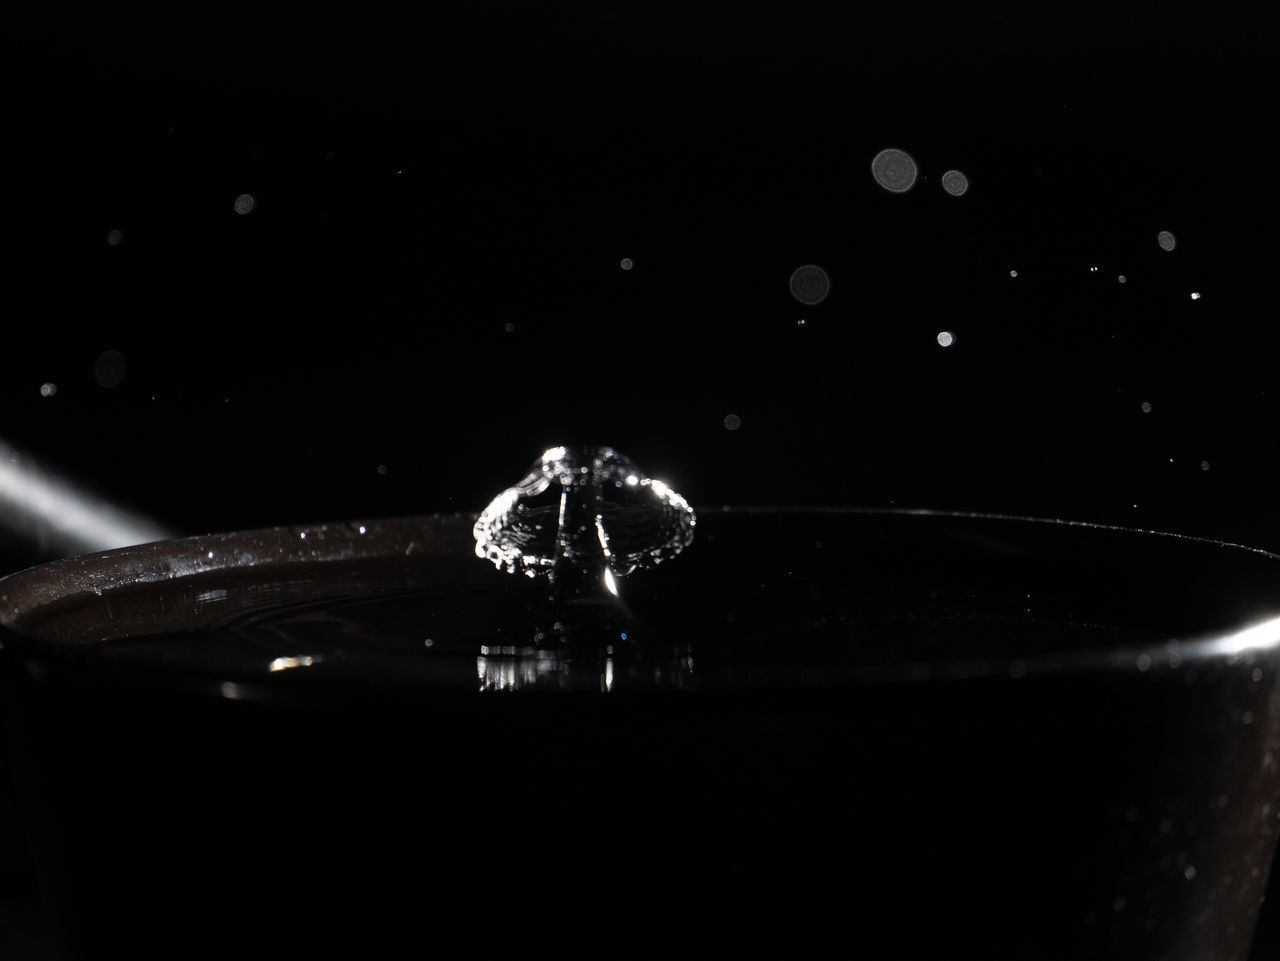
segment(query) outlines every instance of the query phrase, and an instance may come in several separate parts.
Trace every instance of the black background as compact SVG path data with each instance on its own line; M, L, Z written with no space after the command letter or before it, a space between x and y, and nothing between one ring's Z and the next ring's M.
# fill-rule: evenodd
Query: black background
M1271 24L1065 10L1013 19L902 7L840 14L790 4L763 11L605 4L590 7L471 4L463 11L350 9L278 13L219 5L162 14L59 8L14 23L5 38L0 436L185 533L481 507L551 444L612 444L699 505L762 503L894 505L1029 513L1174 530L1279 549L1270 280L1276 172ZM869 161L884 146L908 150L922 171L914 190L893 196L873 181ZM790 297L788 276L806 262L825 267L833 289L818 308ZM106 349L125 355L126 378L112 390L95 384L94 361ZM968 174L968 195L947 197L938 180L952 166ZM13 539L0 559L11 570L37 558ZM1179 240L1171 253L1155 243L1164 228ZM247 216L233 208L244 192L257 200Z

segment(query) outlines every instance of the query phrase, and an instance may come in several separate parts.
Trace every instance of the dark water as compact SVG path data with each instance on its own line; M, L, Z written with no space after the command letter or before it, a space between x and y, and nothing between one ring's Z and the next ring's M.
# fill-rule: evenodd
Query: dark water
M195 954L340 943L380 953L492 954L544 945L579 956L636 945L654 951L770 949L814 953L834 937L861 948L923 957L970 947L991 958L1245 958L1271 859L1280 795L1275 779L1277 655L1264 639L1245 647L1231 631L1275 609L1271 556L1220 545L1094 528L966 517L701 510L693 543L661 565L618 580L616 596L591 576L549 595L546 581L501 572L472 551L471 516L337 526L282 534L271 564L236 567L238 551L270 557L265 533L219 544L226 567L84 595L52 621L27 608L28 630L65 632L55 647L10 642L31 665L9 675L24 716L28 803L50 891L71 946L89 955L126 942L134 951ZM213 540L152 552L183 571ZM313 562L290 569L285 552L307 551ZM403 548L434 535L431 552ZM364 557L342 559L363 538Z

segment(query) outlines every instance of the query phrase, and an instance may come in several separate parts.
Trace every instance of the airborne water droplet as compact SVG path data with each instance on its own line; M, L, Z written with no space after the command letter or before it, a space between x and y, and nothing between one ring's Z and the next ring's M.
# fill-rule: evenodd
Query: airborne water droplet
M905 193L915 184L918 174L918 168L913 158L903 150L888 148L879 152L873 159L871 167L874 178L881 187L893 193Z
M501 571L552 575L559 562L576 567L607 568L614 577L626 576L638 568L655 566L684 549L692 541L696 517L686 500L661 481L648 478L629 459L608 447L576 449L558 447L547 450L518 484L503 491L483 511L473 528L477 556L489 560Z

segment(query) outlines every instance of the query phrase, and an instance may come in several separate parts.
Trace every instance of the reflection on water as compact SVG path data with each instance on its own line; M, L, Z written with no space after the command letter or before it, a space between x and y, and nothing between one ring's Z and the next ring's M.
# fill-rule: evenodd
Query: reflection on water
M629 645L606 645L597 651L582 651L565 646L558 649L508 645L482 645L475 661L479 692L508 692L539 689L550 690L588 689L583 680L588 671L598 675L599 689L603 694L627 687L665 686L678 689L692 687L694 660L692 646L677 647L660 654Z

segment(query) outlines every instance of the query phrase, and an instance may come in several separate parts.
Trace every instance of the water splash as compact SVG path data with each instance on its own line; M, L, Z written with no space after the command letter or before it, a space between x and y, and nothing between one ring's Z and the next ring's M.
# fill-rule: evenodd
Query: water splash
M653 567L681 551L692 542L696 516L687 501L663 482L645 476L630 459L608 447L572 449L557 447L547 450L518 484L503 491L483 511L473 528L476 556L489 560L501 571L554 578L558 569L569 567L591 572L603 568L605 585L615 594L614 578L627 576L639 568Z

